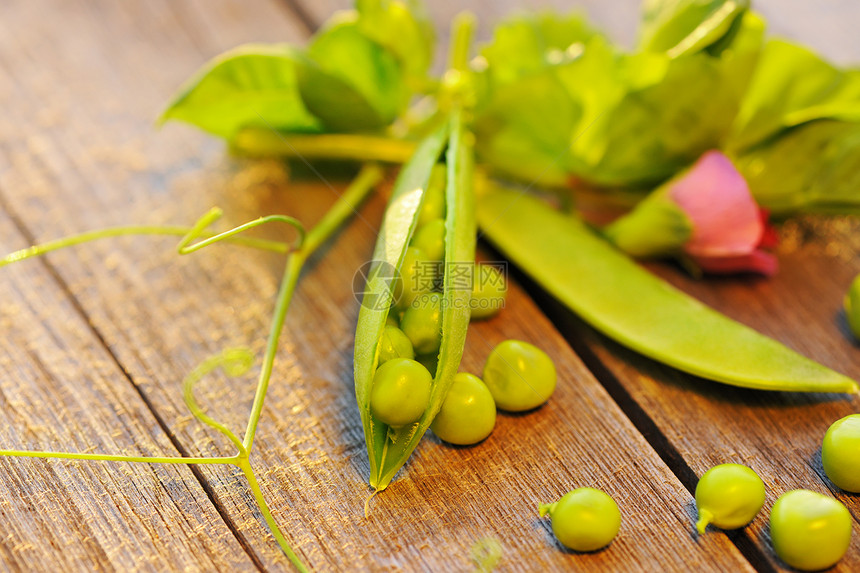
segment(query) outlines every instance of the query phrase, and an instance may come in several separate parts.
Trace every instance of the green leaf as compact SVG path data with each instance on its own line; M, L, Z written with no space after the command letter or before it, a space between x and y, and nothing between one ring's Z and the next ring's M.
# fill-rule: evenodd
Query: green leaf
M749 0L645 0L639 46L643 51L664 52L672 58L694 53L718 44L721 40L732 33L734 25L749 7Z
M329 132L352 132L373 130L384 126L388 123L370 103L344 79L325 71L315 62L305 58L302 65L297 66L298 87L302 98L309 111L317 117Z
M542 73L547 67L557 65L569 59L578 57L585 43L598 35L587 23L583 16L577 14L565 15L548 12L537 14L520 15L502 22L495 27L492 42L482 48L481 55L486 60L493 85L500 86L534 74Z
M356 7L358 14L358 27L361 33L386 49L398 60L406 76L415 82L423 82L432 63L434 44L434 33L432 24L426 17L417 2L407 2L396 0L357 0Z
M704 52L673 58L659 53L640 53L620 57L615 71L626 90L616 103L611 98L593 123L579 128L577 137L572 143L572 155L567 167L573 174L593 184L610 187L635 188L652 187L692 162L707 150L720 147L727 135L751 76L758 56L764 26L761 19L748 11L743 17L743 26L732 42L732 47L716 57Z
M732 149L739 150L750 147L778 134L786 129L819 119L837 119L860 122L860 70L840 70L806 48L781 40L772 40L766 45L741 109L736 120L730 145Z
M510 259L560 301L591 325L619 343L648 357L693 375L737 386L770 390L816 392L858 392L857 382L800 355L777 342L713 310L643 269L588 229L582 222L556 211L537 199L513 190L495 189L478 199L478 219L482 232Z
M381 127L390 124L404 108L408 101L409 94L404 82L403 71L394 55L361 32L356 12L345 12L330 20L320 32L315 35L307 51L308 56L319 67L309 77L302 76L302 95L309 108L320 111L326 106L330 106L341 95L337 90L337 85L355 92L356 96L350 95L350 103L357 101L357 96L364 99L365 103L355 110L341 103L324 113L328 123ZM346 116L340 120L333 119L338 115ZM369 115L367 110L372 110L375 115ZM305 79L314 79L309 83L305 83Z
M552 73L545 73L517 80L497 89L490 103L485 106L475 123L478 152L483 159L493 165L499 172L525 181L557 186L563 185L567 177L563 162L568 143L582 115L580 105L572 99L558 78Z
M543 46L565 45L566 41L588 35L569 25L564 40L551 42L543 31L547 21L516 20L483 51L489 66L484 76L489 78L485 96L475 118L479 154L499 172L530 182L538 180L544 185L561 186L572 176L589 186L638 190L652 188L698 158L703 152L721 146L730 129L758 57L764 28L762 20L750 12L744 13L726 48L714 55L705 50L673 58L665 53L618 54L601 36L592 35L550 58L541 55Z
M815 211L860 213L860 124L830 120L818 120L790 129L778 137L736 156L735 163L746 179L757 202L777 216L786 216L798 211Z
M268 45L248 44L229 51L215 58L186 82L159 118L159 122L175 119L187 122L217 136L229 139L242 127L255 126L297 132L316 132L321 130L320 122L305 108L297 87L296 64L302 58L295 49L285 44Z

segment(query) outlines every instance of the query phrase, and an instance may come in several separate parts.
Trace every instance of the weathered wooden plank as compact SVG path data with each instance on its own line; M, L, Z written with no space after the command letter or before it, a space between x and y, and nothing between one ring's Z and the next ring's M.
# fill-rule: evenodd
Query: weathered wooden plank
M357 304L350 290L352 272L370 254L374 231L366 222L378 221L383 202L377 198L357 221L311 265L294 300L253 459L263 471L262 482L276 516L303 558L316 569L469 568L469 546L486 534L503 541L507 570L529 565L557 569L574 566L592 569L743 569L749 566L722 534L696 541L691 534L690 497L526 297L513 288L510 307L501 319L479 325L471 335L464 368L477 372L491 345L504 335L535 340L554 356L566 382L549 405L527 416L502 416L494 436L477 448L453 448L426 439L394 486L372 501L370 519L363 516L367 471L363 437L351 387L351 344ZM0 119L0 193L34 236L42 240L80 230L124 222L190 222L214 203L222 204L232 224L263 213L286 211L312 223L333 199L332 190L317 183L287 186L284 168L276 162L252 163L225 159L220 145L184 127L170 126L154 134L149 120L174 87L206 58L241 41L298 38L287 12L268 4L165 2L142 5L108 4L97 13L85 5L73 5L77 15L40 20L22 4L6 14L8 44L0 46L2 65L19 78L3 101L12 112ZM191 424L178 391L179 381L199 360L227 346L246 345L260 351L281 266L277 258L220 247L178 261L166 240L141 239L101 243L49 256L49 261L125 371L177 438L194 456L231 453L222 438ZM581 484L602 487L617 497L624 511L623 534L607 552L580 556L559 552L536 513L536 504ZM282 568L286 563L267 533L237 472L212 467L203 470L214 496L255 556L269 568ZM244 425L254 383L213 376L199 389L200 401L237 432ZM35 78L13 57L9 45L44 62ZM47 133L32 135L20 117L44 115ZM57 556L49 550L39 554L44 569L56 564ZM68 80L60 94L52 91L58 80ZM76 34L63 33L72 17ZM27 28L24 42L12 32Z
M856 523L860 516L857 496L838 491L824 477L820 462L820 441L829 424L842 416L860 411L860 399L774 394L734 389L685 376L632 354L586 327L557 304L541 295L541 308L550 315L617 400L690 489L710 466L729 461L749 464L762 474L769 488L767 510L780 494L792 488L807 488L832 493L850 508ZM851 279L860 272L855 223L843 221L826 225L815 223L785 234L793 242L801 234L812 244L793 248L783 247L781 273L771 281L740 279L692 281L665 267L653 267L659 274L718 309L855 378L860 377L856 342L852 342L839 311L843 294ZM860 61L860 44L849 23L860 17L860 5L842 0L811 4L761 1L753 3L770 21L770 32L804 42L837 62L848 63ZM771 566L780 567L770 551L765 511L750 529L735 537L740 546L766 556ZM490 21L507 11L512 2L489 5L459 2L456 9L472 9ZM601 22L602 15L592 14L613 36L630 44L632 38L622 20ZM852 548L837 570L857 570L860 557L860 538L855 534ZM431 4L431 13L439 28L449 17L450 5ZM616 9L621 3L601 3L607 10ZM623 14L629 15L635 2Z
M761 474L769 490L764 513L742 534L760 546L778 568L769 548L766 514L776 497L791 489L806 488L834 495L850 509L857 525L860 509L857 496L846 494L828 482L820 465L820 446L825 430L837 419L860 410L860 397L763 392L734 388L687 376L634 354L593 331L544 295L541 306L552 316L615 397L658 448L689 487L711 466L729 461L747 464ZM732 279L695 281L670 268L651 265L656 272L715 308L854 378L860 377L856 342L851 342L841 321L839 309L846 285L860 270L860 262L855 251L845 259L827 253L828 239L782 255L780 274L769 280ZM860 567L860 540L855 534L849 553L835 570L852 571ZM838 244L844 248L851 238L843 234Z
M0 560L5 570L22 571L51 570L87 571L102 570L151 571L172 569L225 571L254 570L254 566L188 466L0 458L0 511L3 533L0 537ZM125 375L84 320L76 304L38 261L30 261L0 270L3 298L0 304L0 428L0 449L42 450L141 456L176 456L180 455ZM24 242L13 222L0 210L0 249L5 251Z

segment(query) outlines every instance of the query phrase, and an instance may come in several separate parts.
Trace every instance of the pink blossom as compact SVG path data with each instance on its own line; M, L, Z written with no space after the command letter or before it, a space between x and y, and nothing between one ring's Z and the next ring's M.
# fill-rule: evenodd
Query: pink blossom
M709 151L700 158L687 173L669 184L668 196L686 214L692 225L692 234L683 246L684 253L704 272L717 273L753 272L770 276L777 271L777 257L761 248L775 246L776 236L773 230L767 223L767 215L756 204L743 177L725 155L717 151Z

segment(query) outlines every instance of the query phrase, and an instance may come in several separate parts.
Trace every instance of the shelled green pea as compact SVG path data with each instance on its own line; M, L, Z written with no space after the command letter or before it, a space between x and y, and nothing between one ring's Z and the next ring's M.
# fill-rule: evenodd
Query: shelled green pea
M568 492L558 502L539 505L539 516L550 515L553 532L560 543L570 549L582 552L596 551L610 544L620 530L621 514L616 502L607 494L599 489L584 487Z
M478 377L467 373L457 373L442 405L430 428L441 440L458 445L469 445L478 443L488 437L494 428L496 419L496 407L488 388Z
M440 347L442 334L442 296L438 293L427 293L419 295L412 304L405 310L401 322L401 328L411 342L416 353L421 355L434 353L438 351Z
M703 534L710 523L722 529L735 529L745 526L751 522L760 511L765 501L765 485L759 476L750 468L741 464L729 463L715 466L709 469L698 482L695 491L695 499L699 517L696 526L699 533Z
M445 199L446 173L446 165L442 163L438 163L432 169L431 174L421 207L418 214L417 222L419 227L423 226L432 220L444 218L446 210Z
M432 377L425 367L416 361L406 358L394 358L380 365L373 378L370 400L370 409L374 416L384 423L396 428L408 425L418 421L427 409L430 400Z
M395 308L402 311L410 307L418 296L431 291L432 281L424 280L428 269L432 264L423 251L416 247L408 247L405 252L399 275L395 281L394 294Z
M555 366L551 358L536 346L522 341L506 340L495 347L488 358L483 371L483 379L490 391L499 409L516 412L529 410L538 407L549 399L555 389L557 376Z
M378 364L381 365L390 360L397 358L414 358L414 351L411 343L409 339L400 329L395 326L386 326L379 344L379 351Z
M489 318L497 314L505 306L506 290L506 282L505 278L499 269L491 265L477 264L473 283L472 296L470 303L471 311L471 319L482 319Z
M852 531L852 519L850 513L844 505L834 498L812 491L800 489L790 491L779 497L772 507L770 518L770 534L774 550L780 559L793 568L805 571L816 571L831 567L843 557L849 547Z
M860 414L852 414L833 423L827 431L822 443L821 455L823 468L828 478L837 486L846 491L854 493L860 493Z

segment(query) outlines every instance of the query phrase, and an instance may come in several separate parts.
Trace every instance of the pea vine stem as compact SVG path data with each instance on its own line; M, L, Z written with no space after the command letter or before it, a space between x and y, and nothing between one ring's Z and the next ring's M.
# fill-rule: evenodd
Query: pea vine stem
M405 163L411 156L415 148L415 142L384 136L357 134L335 134L301 135L282 134L270 129L254 128L245 128L239 132L231 142L231 150L238 155L253 157L301 157L307 159L351 160L363 162L374 161L399 164Z
M262 368L243 443L247 451L251 450L261 414L272 371L280 337L288 310L300 273L307 258L349 218L381 179L383 172L379 166L371 164L363 167L360 173L321 220L307 233L301 246L289 254L277 297Z
M240 440L229 428L209 416L198 404L193 394L194 384L219 367L229 376L241 375L250 368L254 357L248 349L228 349L203 361L183 380L183 394L186 405L196 419L224 435L237 449L236 455L219 457L139 456L48 451L0 450L0 456L140 463L193 464L209 465L222 464L236 466L243 472L265 521L281 549L296 569L305 573L307 569L289 545L266 502L249 459L272 373L280 336L289 306L303 267L308 258L349 219L383 177L383 169L375 164L365 164L358 175L319 222L309 232L294 218L282 215L261 217L222 233L211 233L205 229L223 215L219 208L211 209L191 227L163 226L134 226L118 227L83 233L17 251L0 259L0 267L67 247L109 237L136 235L177 235L183 237L176 249L180 255L191 253L220 241L287 254L286 265L277 297L263 362L244 438ZM236 236L247 230L274 221L294 227L299 237L291 244L269 240Z

